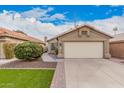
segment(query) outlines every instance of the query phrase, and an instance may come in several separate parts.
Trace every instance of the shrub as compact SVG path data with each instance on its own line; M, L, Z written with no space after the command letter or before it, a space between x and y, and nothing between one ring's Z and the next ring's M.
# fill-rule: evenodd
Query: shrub
M7 59L15 58L14 57L14 50L15 44L11 43L5 43L4 45L3 43L3 48L6 60Z
M27 41L27 42L22 43L17 45L14 50L14 51L16 58L21 59L29 60L36 59L40 57L41 57L41 56L43 53L43 47L40 45L39 44Z

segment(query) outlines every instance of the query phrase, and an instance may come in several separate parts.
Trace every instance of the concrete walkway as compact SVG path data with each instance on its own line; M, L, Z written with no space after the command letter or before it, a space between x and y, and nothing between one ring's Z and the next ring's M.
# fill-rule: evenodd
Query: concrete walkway
M82 87L91 88L111 88L124 87L124 65L118 64L117 62L113 62L109 60L103 59L65 59L64 63L65 69L66 86L66 87L70 88L68 87L75 88L84 88Z
M47 53L44 53L42 56L42 60L45 62L63 62L63 59L58 59L54 56Z
M5 63L10 63L10 62L18 60L19 59L13 58L15 59L0 59L0 65L7 64Z
M57 65L54 75L51 85L51 88L65 88L66 86L65 77L65 73L64 62L58 62Z

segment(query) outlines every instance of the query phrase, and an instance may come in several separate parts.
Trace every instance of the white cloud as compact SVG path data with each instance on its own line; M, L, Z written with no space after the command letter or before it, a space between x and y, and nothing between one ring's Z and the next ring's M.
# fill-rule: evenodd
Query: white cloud
M47 11L50 12L54 10L54 8L52 7L48 7Z
M6 15L10 13L6 10L3 10L3 15Z
M25 19L32 23L35 23L36 22L36 18L32 18L34 17L30 18L27 18Z
M22 16L18 13L15 13L14 18L14 19L19 18Z
M38 20L50 22L49 21L61 20L65 20L66 19L65 16L66 13L60 14L62 13L57 13L50 15L49 13L55 9L52 7L47 7L47 9L37 8L33 8L32 10L26 11L21 13L22 17L27 18L34 18Z
M36 18L31 16L32 17L25 17L27 18L21 17L23 16L19 13L15 13L13 14L8 11L4 11L4 12L0 14L0 27L3 27L14 30L19 30L23 31L28 34L37 38L42 38L43 40L44 36L48 36L50 38L58 34L66 31L69 30L69 29L74 27L74 23L70 22L65 22L64 24L60 25L54 25L54 24L49 22L47 23L46 23L36 20ZM107 33L112 34L113 34L113 28L116 27L117 27L119 31L118 33L123 32L124 32L124 23L123 25L124 20L124 16L114 16L111 18L106 19L91 21L93 22L89 21L86 22L82 21L76 23L80 25L82 24L86 24L85 23L92 25L101 30ZM53 20L57 19L64 20L65 18L65 16L58 13L52 16L49 17L52 18L48 20L55 19ZM36 9L37 11L41 11L42 10ZM29 14L31 13L33 12L29 12ZM52 12L51 8L49 11L51 10ZM38 16L39 18L39 13Z
M96 20L92 22L87 22L90 24L97 27L99 29L103 31L112 35L114 34L113 28L116 27L118 28L118 33L124 32L124 23L123 25L124 20L124 16L114 16L111 18L100 20Z
M9 28L7 29L15 30L19 30L23 31L28 34L35 37L40 38L44 38L44 36L52 37L57 34L61 32L66 31L60 26L56 26L52 23L42 23L41 21L35 20L37 19L33 17L29 18L24 18L19 14L18 13L12 14L6 11L6 14L5 12L1 14L0 15L0 21L1 19L0 23L0 27Z
M61 20L65 19L65 16L63 14L57 13L51 16L52 19L63 19Z
M39 19L41 17L48 16L47 11L48 13L51 9L48 8L48 9L34 8L32 10L26 11L21 13L22 16L25 17L32 18L33 17L37 19Z
M51 16L41 18L42 21L49 21L62 20L66 20L66 19L65 15L60 13L57 13Z

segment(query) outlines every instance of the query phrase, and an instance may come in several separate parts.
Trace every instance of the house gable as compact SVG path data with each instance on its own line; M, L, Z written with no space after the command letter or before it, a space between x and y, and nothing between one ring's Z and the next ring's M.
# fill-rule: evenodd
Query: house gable
M112 36L106 34L106 33L99 31L92 27L87 25L86 25L79 27L71 31L67 32L64 33L53 38L47 41L50 42L48 43L56 41L56 39L58 39L64 41L79 41L94 40L106 40L112 38Z
M83 27L79 29L76 29L76 30L69 33L61 36L57 38L60 40L63 41L97 41L95 40L99 41L103 41L109 39L110 39L110 37L95 30L88 27Z

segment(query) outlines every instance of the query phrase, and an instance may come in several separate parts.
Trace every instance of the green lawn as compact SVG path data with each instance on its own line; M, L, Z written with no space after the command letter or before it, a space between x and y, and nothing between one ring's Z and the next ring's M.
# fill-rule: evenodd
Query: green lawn
M15 69L1 69L0 72L0 88L46 88L50 87L51 82L53 77L54 71L55 70L49 70L33 69L17 69L19 70Z

